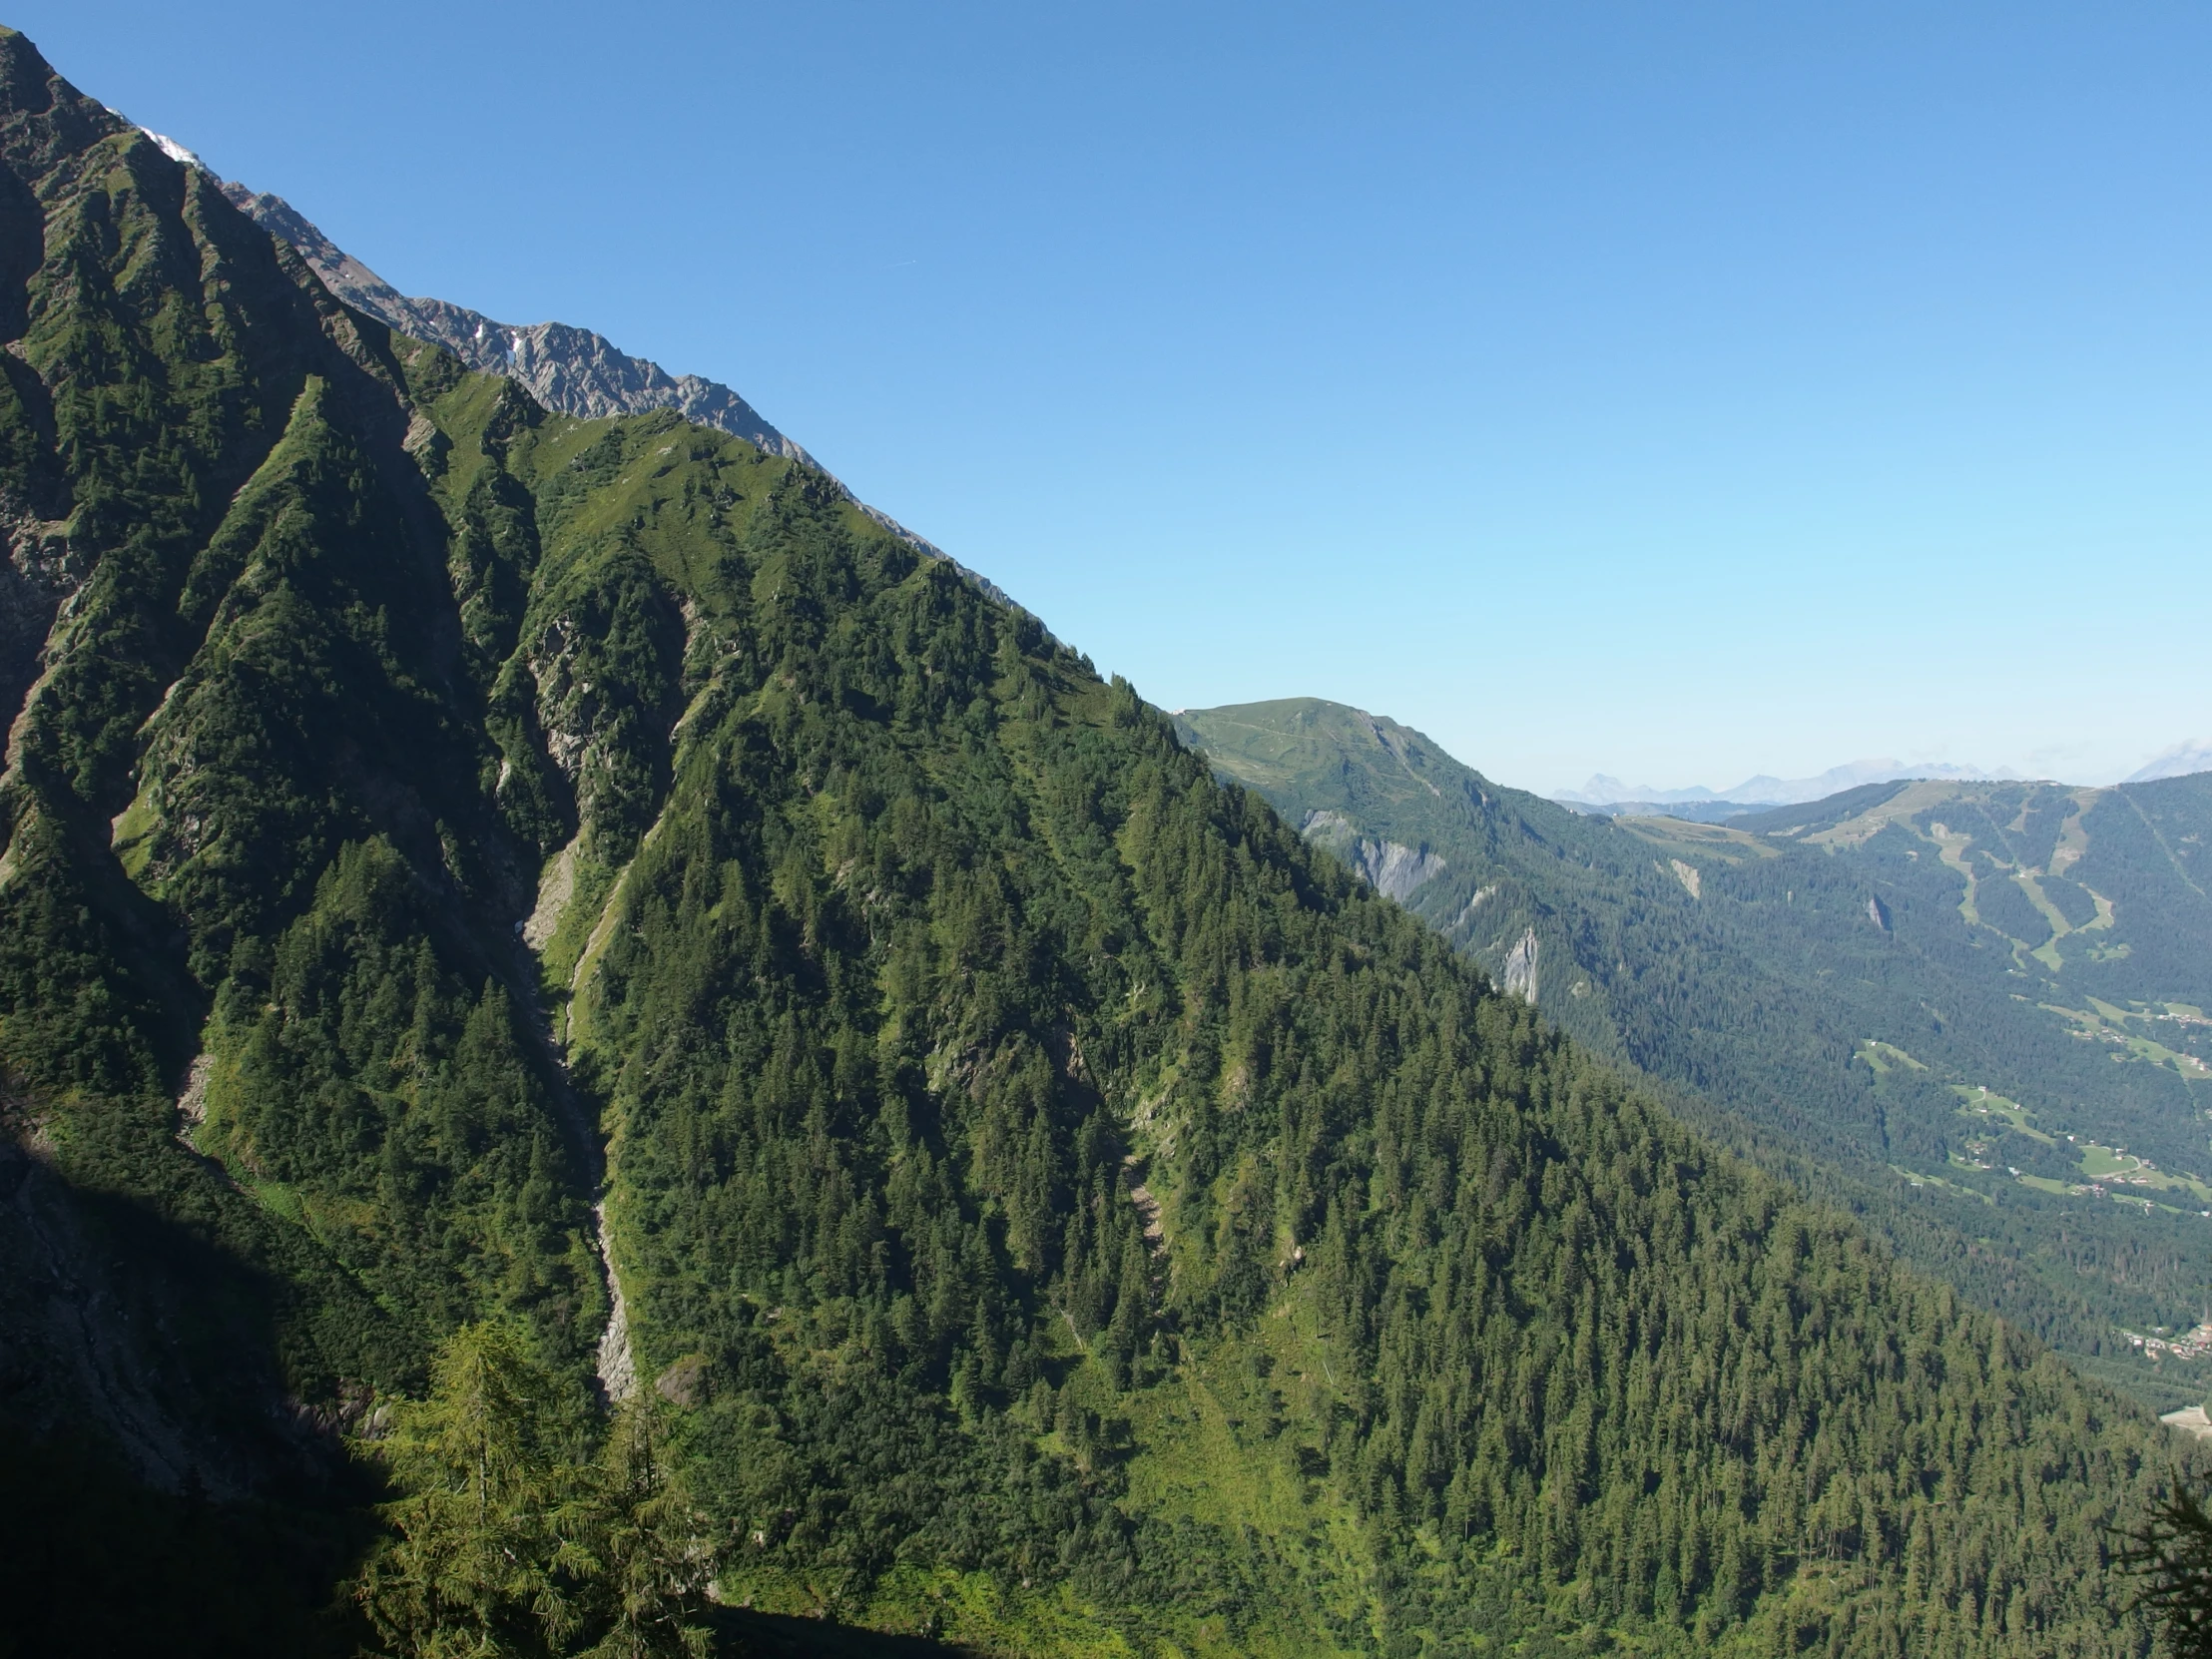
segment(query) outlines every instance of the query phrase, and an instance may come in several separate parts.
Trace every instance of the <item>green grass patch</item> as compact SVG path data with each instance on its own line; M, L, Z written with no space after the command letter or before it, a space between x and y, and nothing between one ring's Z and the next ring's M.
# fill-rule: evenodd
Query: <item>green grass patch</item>
M2057 1145L2055 1137L2033 1127L2028 1110L2017 1102L1979 1087L1967 1085L1951 1085L1952 1091L1962 1099L1958 1115L2001 1121L2017 1132L2047 1145Z
M2131 1175L2142 1169L2142 1161L2134 1156L2092 1143L2083 1148L2079 1164L2084 1176L2093 1181L2100 1181L2123 1175Z
M1933 1187L1986 1204L1995 1202L1990 1196L1973 1188L1928 1173L1912 1170L1900 1165L1889 1164L1890 1170L1915 1188Z
M1905 1050L1893 1044L1873 1039L1866 1039L1859 1045L1857 1056L1880 1075L1886 1075L1896 1069L1927 1071L1928 1067Z

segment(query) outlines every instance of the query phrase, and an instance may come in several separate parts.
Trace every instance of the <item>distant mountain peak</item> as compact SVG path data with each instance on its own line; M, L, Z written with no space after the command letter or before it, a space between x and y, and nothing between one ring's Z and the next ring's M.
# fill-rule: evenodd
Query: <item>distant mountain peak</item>
M1787 780L1762 773L1726 790L1716 790L1701 786L1671 789L1627 785L1613 776L1596 774L1579 790L1560 791L1550 799L1563 803L1584 806L1614 806L1624 804L1677 805L1723 801L1748 805L1790 806L1821 800L1863 785L1909 779L1947 781L2020 781L2020 775L2009 768L1986 768L1948 763L1906 764L1892 758L1872 758L1847 763L1810 778Z
M2212 771L2212 739L2193 738L2171 746L2127 778L2124 783L2140 783L2203 772Z

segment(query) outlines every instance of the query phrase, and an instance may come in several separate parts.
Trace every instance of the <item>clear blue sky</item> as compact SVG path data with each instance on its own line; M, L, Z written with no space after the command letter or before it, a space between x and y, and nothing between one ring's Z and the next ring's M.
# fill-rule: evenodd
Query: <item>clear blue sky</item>
M2090 782L2212 727L2212 6L2003 4L1005 5L142 4L135 0L18 0L4 15L86 90L297 207L391 281L513 319L581 322L670 367L725 378L861 493L999 582L1069 640L1170 708L1312 693L1396 715L1500 780L1548 790L1600 770L1657 786L1808 774L1865 755L1958 760Z

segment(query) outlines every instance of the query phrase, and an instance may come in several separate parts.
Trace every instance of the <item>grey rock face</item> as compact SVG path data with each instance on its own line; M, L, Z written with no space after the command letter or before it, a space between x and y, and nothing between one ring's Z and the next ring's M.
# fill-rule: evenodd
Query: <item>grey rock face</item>
M1301 826L1301 834L1309 843L1321 846L1352 862L1357 862L1353 849L1360 839L1357 829L1344 814L1331 810L1314 810L1307 814Z
M513 325L445 300L406 296L340 248L282 199L230 181L221 186L227 198L263 228L295 248L336 297L402 333L447 347L473 369L503 374L520 382L549 410L587 419L666 408L744 438L771 453L813 465L808 452L769 423L729 386L694 375L673 376L652 361L624 353L598 333L559 322Z
M1343 814L1329 810L1310 811L1300 830L1307 841L1324 847L1345 860L1377 890L1400 902L1446 869L1446 859L1427 850L1388 840L1380 841L1360 836L1356 826Z
M860 500L795 441L773 426L730 386L694 374L672 375L655 362L624 353L598 333L559 322L511 325L445 300L406 296L333 242L283 199L217 176L197 154L170 139L142 128L174 161L209 174L233 205L297 252L336 298L396 331L449 348L470 368L514 378L550 411L587 419L670 409L821 472L865 516L919 552L944 559L976 590L1011 609L1023 610L1005 591L883 512Z
M1360 870L1378 891L1401 902L1426 882L1445 871L1446 862L1440 855L1392 841L1362 840L1357 851Z
M1538 1000L1537 974L1538 970L1539 942L1531 926L1509 950L1502 968L1502 985L1506 995L1518 995L1533 1006Z
M550 411L586 419L667 409L745 439L764 450L830 474L803 447L776 428L731 387L693 374L672 375L655 362L625 353L596 332L559 322L508 324L446 300L406 296L334 243L283 199L220 180L225 197L266 230L297 251L335 297L397 331L448 348L471 368L516 380ZM859 511L903 542L931 556L948 560L966 581L995 602L1021 609L1004 591L878 509L861 501L832 476L832 482ZM179 162L211 173L194 153L151 134Z
M0 545L5 547L5 559L0 561L0 729L14 721L41 666L42 652L61 609L80 588L85 576L84 560L71 549L66 521L42 521L24 504L0 492Z

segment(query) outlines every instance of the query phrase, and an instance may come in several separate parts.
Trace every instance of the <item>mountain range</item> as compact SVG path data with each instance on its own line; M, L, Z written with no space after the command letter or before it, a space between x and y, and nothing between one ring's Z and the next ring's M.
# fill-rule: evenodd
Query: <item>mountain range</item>
M2192 739L2178 744L2161 753L2127 779L2129 783L2148 782L2162 779L2212 771L2212 740Z
M997 1654L2143 1655L2153 1639L2107 1546L2197 1454L2150 1415L1954 1286L2012 1286L2059 1328L2095 1294L2178 1304L2177 1245L2050 1175L2068 1131L2188 1171L2191 1037L2138 1000L2185 994L2168 944L2193 924L2195 780L2073 798L1924 799L1890 784L1785 822L1647 832L1490 788L1407 730L1323 704L1248 720L1238 783L1224 710L1177 724L776 439L653 407L564 412L516 374L542 357L420 300L395 327L194 166L73 88L18 33L0 30L0 1582L14 1652L195 1655L612 1651L654 1573L619 1578L568 1531L543 1559L514 1552L622 1496L525 1503L508 1469L628 1468L631 1520L685 1531L671 1571L714 1581L703 1641L878 1651L895 1636ZM1940 1180L1989 1213L1985 1280L1903 1263L1797 1164L1846 1146ZM2041 1189L1985 1167L2016 1150L2082 1217L2050 1262L2001 1229ZM1735 984L1738 912L1800 931L1803 973L1757 996ZM2124 1083L2103 1120L2030 1087L2087 1054ZM465 1411L424 1451L467 1354L527 1357ZM1447 804L1499 863L1401 821ZM2013 1060L1961 1034L2015 994ZM1670 1082L1670 1054L1711 1070L1726 1112ZM1280 812L1254 790L1312 788L1338 774L1334 803ZM1740 1095L1799 1078L1814 1091L1755 1115ZM1952 998L1903 1026L1933 963ZM444 1515L465 1548L411 1548Z
M1717 823L1757 807L1798 805L1821 800L1863 785L1908 780L1950 781L2020 781L2020 775L2009 768L1989 769L1945 763L1905 764L1890 758L1851 762L1810 778L1785 780L1762 773L1730 789L1714 790L1699 786L1670 790L1631 784L1605 774L1593 775L1580 789L1558 791L1548 799L1570 806L1617 816L1642 809L1693 808L1692 818ZM2173 745L2123 780L2137 784L2212 770L2212 740L2192 739Z
M1893 759L1872 759L1848 763L1811 778L1786 780L1767 775L1754 776L1731 789L1716 791L1699 786L1669 790L1630 785L1607 775L1595 775L1578 791L1561 791L1550 799L1569 805L1617 809L1631 805L1658 806L1721 804L1746 807L1795 805L1820 800L1862 785L1906 779L1954 780L2016 780L2018 775L2006 768L1988 769L1941 763L1909 766Z
M1490 782L1411 729L1338 705L1297 700L1181 713L1178 728L1224 778L1249 787L1587 1045L1677 1090L1677 1107L1789 1178L1853 1210L1906 1256L2163 1408L2193 1402L2212 1382L2195 1359L2135 1341L2195 1326L2212 1266L2212 1165L2202 1124L2212 1104L2212 923L2198 860L2212 833L2212 774L2095 791L2025 783L1887 781L1709 826L1665 818L1591 818Z

